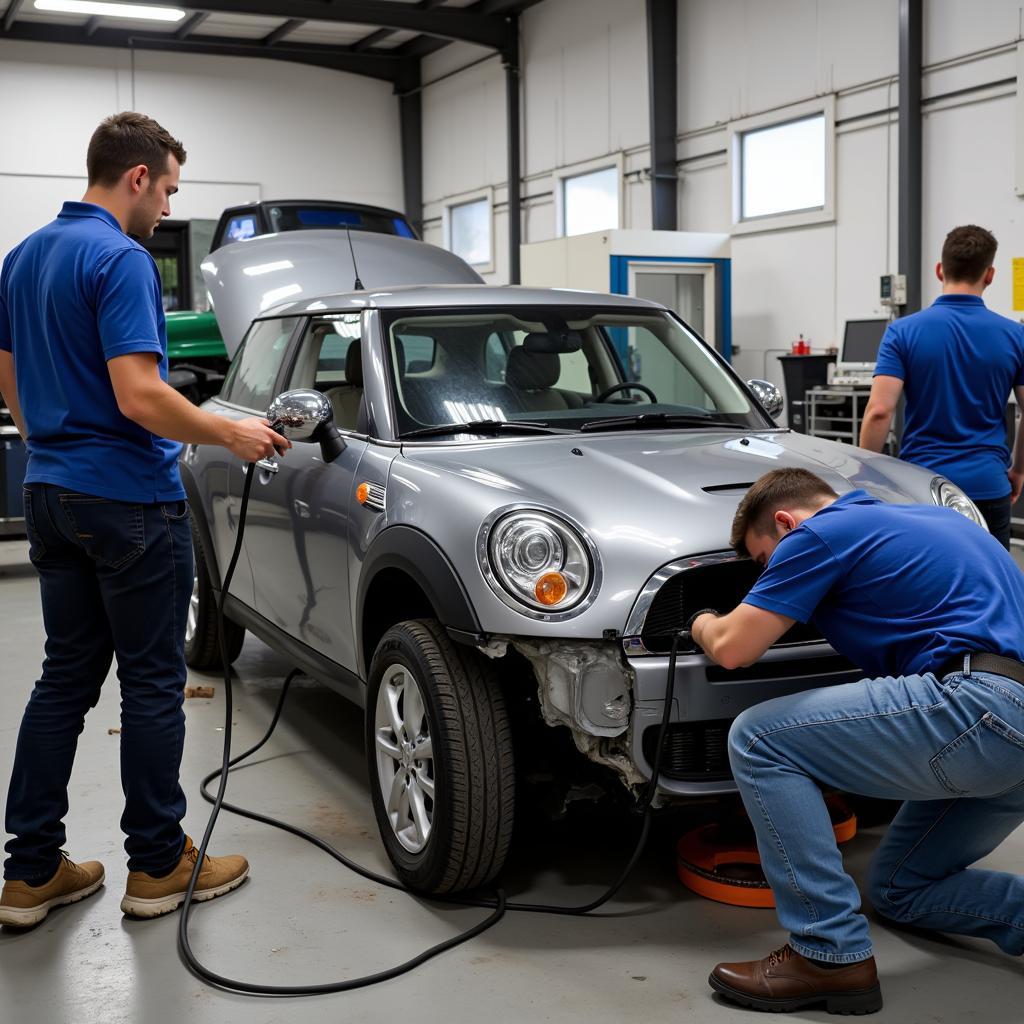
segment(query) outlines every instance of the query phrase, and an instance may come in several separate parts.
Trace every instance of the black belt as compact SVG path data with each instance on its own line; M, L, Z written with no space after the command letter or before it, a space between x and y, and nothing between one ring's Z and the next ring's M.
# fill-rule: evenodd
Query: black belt
M950 674L964 672L965 657L969 657L969 671L986 672L1006 677L1023 686L1024 686L1024 663L1015 659L984 652L957 655L945 662L939 669L936 674L940 679Z

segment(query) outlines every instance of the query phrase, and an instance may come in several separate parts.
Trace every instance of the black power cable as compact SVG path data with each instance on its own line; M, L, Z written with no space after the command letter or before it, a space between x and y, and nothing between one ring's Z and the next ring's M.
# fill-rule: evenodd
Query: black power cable
M287 822L225 802L226 780L232 770L266 744L278 724L292 680L300 673L295 669L286 678L271 722L265 734L255 745L232 759L230 755L233 708L231 670L226 658L224 631L224 602L239 558L255 466L250 463L245 478L234 548L223 580L218 602L218 634L223 661L226 706L222 766L203 778L200 793L213 807L200 846L181 912L178 929L178 949L186 965L197 977L218 988L245 994L272 996L310 996L347 991L380 983L409 972L439 954L471 940L497 923L507 910L574 916L589 914L613 898L628 878L646 846L674 695L674 684L678 645L685 633L674 633L669 660L666 700L658 735L651 780L636 808L642 815L641 832L627 864L609 888L597 899L578 907L509 902L500 888L493 899L477 899L460 896L425 895L411 890L397 880L375 873L351 860L320 837ZM492 913L479 924L430 948L406 962L389 969L358 978L318 985L296 986L274 986L235 980L218 974L205 967L194 954L189 941L188 926L193 906L193 897L206 850L221 809L282 830L308 841L361 877L430 901L492 909ZM215 797L209 794L207 786L216 778L221 779Z

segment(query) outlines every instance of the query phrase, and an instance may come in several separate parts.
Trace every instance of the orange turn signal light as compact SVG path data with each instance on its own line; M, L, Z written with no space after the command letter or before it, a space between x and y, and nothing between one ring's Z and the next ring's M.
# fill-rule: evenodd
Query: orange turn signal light
M539 603L549 606L557 605L564 600L568 592L568 584L565 578L560 572L547 572L539 578L535 585L535 596Z
M361 504L365 504L369 496L369 486L366 482L358 484L356 491L356 495L357 501Z

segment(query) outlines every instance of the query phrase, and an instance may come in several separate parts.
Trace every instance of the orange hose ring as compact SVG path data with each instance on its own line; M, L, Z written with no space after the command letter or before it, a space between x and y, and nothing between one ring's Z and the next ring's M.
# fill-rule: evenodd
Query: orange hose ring
M775 906L774 896L760 868L760 858L755 843L739 843L733 838L722 838L722 825L712 823L698 828L682 837L677 845L677 872L681 882L693 892L708 899L734 906L771 909ZM856 836L857 826L856 816L838 796L830 795L826 798L837 843L844 843Z

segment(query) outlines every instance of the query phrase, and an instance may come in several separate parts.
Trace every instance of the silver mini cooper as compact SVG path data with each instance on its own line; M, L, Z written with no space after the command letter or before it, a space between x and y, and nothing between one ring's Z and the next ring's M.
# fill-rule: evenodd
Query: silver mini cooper
M734 608L754 581L757 566L727 550L736 503L754 480L772 467L806 466L842 492L858 487L891 502L949 504L980 524L976 508L949 482L897 460L778 428L778 392L762 382L742 383L724 361L668 309L639 299L590 293L452 284L301 297L258 313L235 356L221 393L205 407L228 418L271 412L295 441L317 436L331 419L338 432L333 444L299 443L285 456L256 464L242 557L226 601L228 659L237 656L246 629L365 710L367 758L373 803L384 845L403 882L424 892L450 892L482 885L499 872L511 839L516 806L544 782L557 807L585 793L637 790L647 783L666 694L670 638L698 608ZM690 646L679 652L658 801L689 800L732 792L725 737L736 714L769 697L857 678L859 673L808 626L797 625L752 667L725 671ZM219 447L187 446L180 465L193 512L197 571L186 646L190 665L209 669L220 663L214 605L235 536L246 467Z

